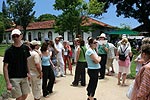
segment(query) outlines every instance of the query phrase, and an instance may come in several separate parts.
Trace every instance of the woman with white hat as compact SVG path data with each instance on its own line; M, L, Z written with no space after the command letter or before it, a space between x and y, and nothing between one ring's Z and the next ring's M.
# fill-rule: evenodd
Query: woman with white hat
M106 61L107 61L107 54L109 46L106 39L106 35L103 33L102 33L99 38L99 44L97 50L99 56L101 56L101 60L100 64L101 66L99 79L104 79L105 77Z

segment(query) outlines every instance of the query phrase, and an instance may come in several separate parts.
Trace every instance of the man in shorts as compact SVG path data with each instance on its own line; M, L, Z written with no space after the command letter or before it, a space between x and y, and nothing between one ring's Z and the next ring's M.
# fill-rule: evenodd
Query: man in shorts
M4 76L6 83L7 90L11 91L12 97L15 98L17 99L15 100L25 100L27 97L28 93L30 93L30 89L28 79L30 76L29 67L27 65L27 60L30 55L29 51L29 47L23 44L22 41L21 42L23 36L22 35L20 30L18 29L14 29L11 34L12 40L14 41L12 45L5 51L5 53L3 61L4 62L3 67Z
M42 73L41 59L39 51L38 52L41 43L39 42L41 41L38 41L34 40L30 42L31 52L30 50L30 55L31 55L28 60L28 65L30 69L31 78L30 81L31 85L32 93L34 97L34 100L40 100L40 99L42 95L41 90L42 92L42 79L41 79L43 74Z

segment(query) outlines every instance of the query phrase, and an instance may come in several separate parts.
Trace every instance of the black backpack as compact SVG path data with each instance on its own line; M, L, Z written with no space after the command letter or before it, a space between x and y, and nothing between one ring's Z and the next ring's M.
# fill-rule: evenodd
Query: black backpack
M120 45L121 53L119 53L119 60L124 61L125 61L127 56L125 56L125 52L128 47L126 48L125 48L124 52L121 47Z

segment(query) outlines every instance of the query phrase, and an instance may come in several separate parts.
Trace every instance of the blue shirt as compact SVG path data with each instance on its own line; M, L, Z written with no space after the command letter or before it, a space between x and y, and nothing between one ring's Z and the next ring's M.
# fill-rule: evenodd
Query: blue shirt
M94 63L94 62L91 58L90 56L93 54L97 56L98 56L95 50L93 50L90 48L86 51L85 55L88 66L88 69L100 69L101 67L99 63L98 64Z
M50 56L42 56L42 66L50 66L51 65L50 62Z

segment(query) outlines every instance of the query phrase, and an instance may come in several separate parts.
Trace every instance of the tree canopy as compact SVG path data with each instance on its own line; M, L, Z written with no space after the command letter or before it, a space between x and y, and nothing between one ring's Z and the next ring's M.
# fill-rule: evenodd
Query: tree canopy
M3 33L5 29L5 27L3 26L5 26L3 22L3 17L1 11L0 13L0 33Z
M111 3L115 5L117 9L116 12L117 12L117 16L125 15L124 16L125 18L129 18L131 17L135 19L139 22L145 24L145 26L149 26L150 28L150 1L148 0L106 0L106 2L107 2L105 6L106 6L105 10L107 10L107 9ZM99 2L103 2L105 0L98 0Z
M96 0L92 0L89 4L87 3L83 0L55 0L55 4L53 5L55 10L61 10L62 12L62 14L58 16L57 20L56 21L56 25L55 27L56 31L61 33L62 32L66 31L70 31L70 33L82 34L84 32L88 30L88 28L84 26L82 26L82 22L85 21L86 21L86 17L91 16L89 15L93 15L97 13L102 13L103 11L103 6L104 4L96 2L98 1Z
M44 15L40 15L37 19L37 21L43 21L52 20L56 20L57 17L55 15L47 14L42 14Z
M35 4L36 3L32 1L34 0L7 0L8 6L8 12L9 10L8 14L10 19L16 23L14 24L21 25L23 27L24 33L23 31L24 35L24 40L25 38L26 32L26 28L31 21L34 17L35 11L33 11L33 8Z

